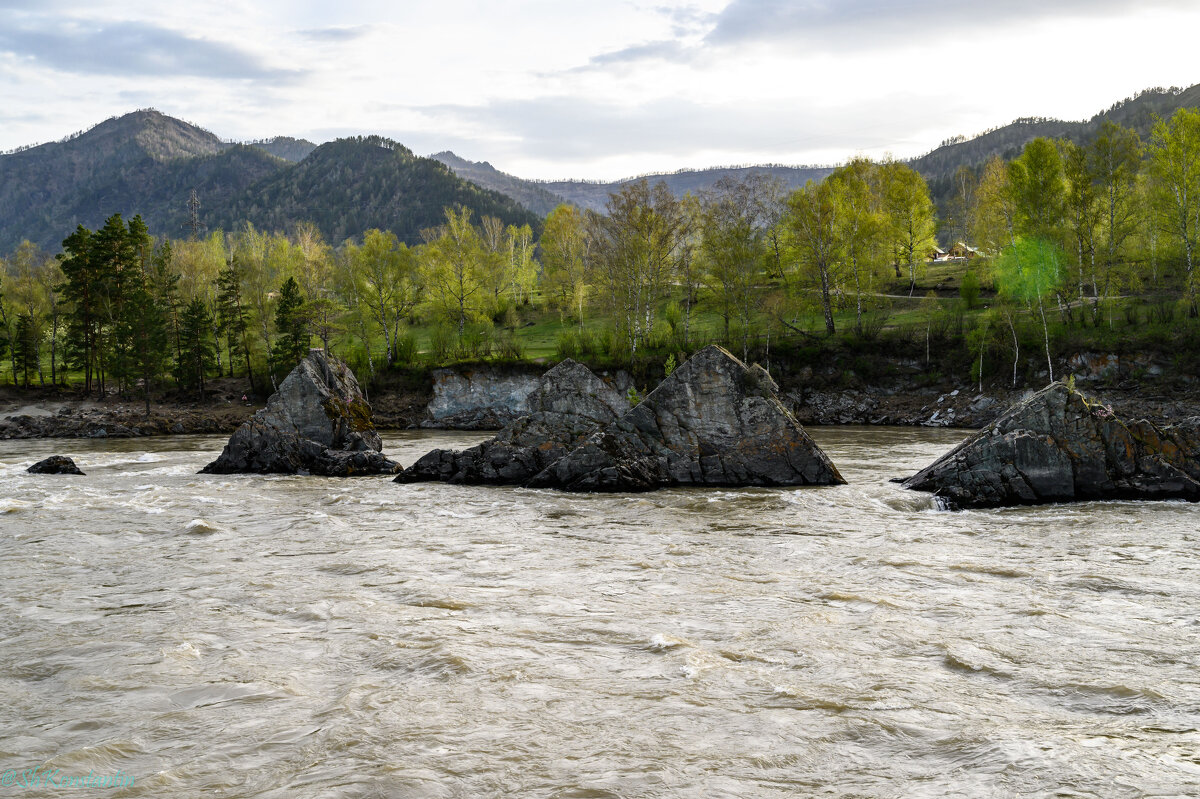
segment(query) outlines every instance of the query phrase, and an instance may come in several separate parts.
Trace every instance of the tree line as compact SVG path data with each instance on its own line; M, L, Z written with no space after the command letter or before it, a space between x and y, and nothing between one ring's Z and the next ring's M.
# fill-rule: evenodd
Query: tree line
M715 338L746 354L765 335L865 335L892 292L914 297L939 236L939 222L924 179L902 161L854 158L825 178L788 193L780 182L761 174L722 179L711 190L676 198L664 184L630 183L610 195L604 214L561 205L548 216L538 240L529 225L509 225L458 206L445 208L443 224L421 231L421 242L409 247L390 232L376 229L334 246L310 223L280 234L253 228L181 240L151 238L141 218L110 217L96 232L79 226L53 256L26 242L5 260L0 293L0 347L13 383L63 383L69 376L87 392L149 395L158 388L201 391L214 376L247 377L257 391L272 389L316 341L373 375L396 364L523 354L522 324L557 316L560 355L601 355L615 361L680 351ZM973 243L981 255L961 281L967 309L991 288L989 307L962 342L980 357L1009 341L1015 379L1025 327L1040 329L1050 374L1052 325L1111 326L1120 297L1146 289L1181 297L1186 316L1196 316L1196 251L1200 228L1200 112L1185 109L1156 125L1149 142L1110 122L1087 144L1035 138L1012 162L995 158L978 170L959 170L951 210L940 223L940 236ZM941 305L922 300L920 311L932 320Z

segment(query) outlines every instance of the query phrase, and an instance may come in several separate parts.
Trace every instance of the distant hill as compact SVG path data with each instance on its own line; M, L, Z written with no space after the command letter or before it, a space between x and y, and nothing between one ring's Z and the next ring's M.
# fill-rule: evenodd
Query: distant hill
M810 180L819 182L833 171L833 167L809 166L753 165L737 167L719 167L696 170L682 170L671 173L654 173L610 182L576 181L558 181L538 182L546 189L581 207L603 212L609 195L627 184L644 178L652 184L663 181L677 197L689 192L696 194L711 187L723 177L743 178L752 173L764 173L780 179L789 191L801 187Z
M545 217L556 207L565 202L564 198L548 190L541 184L534 181L525 180L500 171L487 162L475 162L464 159L450 151L444 151L430 156L450 168L455 174L480 186L507 195L541 217Z
M943 207L951 192L953 175L962 166L977 169L995 155L1007 160L1018 156L1026 143L1037 137L1064 138L1080 143L1092 138L1106 119L1135 130L1145 139L1149 137L1156 115L1166 119L1179 108L1200 106L1200 83L1186 89L1149 89L1116 104L1085 121L1069 121L1041 118L1024 118L969 139L959 136L927 154L911 160L910 164L927 179L933 197Z
M190 235L188 200L194 188L200 201L199 220L204 230L233 229L248 221L268 230L284 230L303 220L315 221L332 243L374 227L389 228L410 243L418 241L421 229L441 223L444 204L464 204L479 215L495 215L509 223L540 225L540 216L524 209L516 201L463 180L432 159L418 158L401 145L376 137L343 140L318 147L302 140L280 137L247 145L229 144L206 130L152 110L143 110L108 120L65 140L0 155L0 253L10 252L26 237L53 253L79 223L95 230L112 213L141 214L154 234L175 237Z
M506 224L526 224L540 230L541 219L511 198L463 180L438 161L414 155L408 148L380 136L341 139L319 146L298 164L290 165L237 194L226 205L210 206L212 212L204 217L213 228L231 229L247 221L264 230L282 230L301 220L313 221L332 244L374 228L389 229L408 244L420 242L420 230L442 224L446 206L462 205L473 210L475 219L485 215L498 217Z
M304 139L298 139L286 136L277 136L272 138L249 142L249 146L257 148L277 157L292 162L299 162L305 159L318 145Z
M254 182L286 166L284 162L256 149L229 146L210 132L152 110L144 110L109 120L69 139L0 156L0 252L9 252L25 237L54 252L78 223L95 229L114 212L128 217L140 212L153 231L174 236L183 235L188 214L187 201L192 187L204 195L206 204L222 202Z

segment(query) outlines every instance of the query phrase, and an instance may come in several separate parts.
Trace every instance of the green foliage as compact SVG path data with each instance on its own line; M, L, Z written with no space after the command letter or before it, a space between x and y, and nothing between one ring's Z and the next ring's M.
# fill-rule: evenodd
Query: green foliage
M998 291L1004 296L1025 303L1040 302L1051 296L1060 285L1063 278L1063 252L1053 240L1038 238L1018 238L1014 244L1006 249L995 262L995 280Z
M187 390L204 390L207 377L214 362L214 352L212 340L212 314L200 298L193 298L184 309L180 321L180 357L176 365L176 377L181 387Z
M642 397L634 386L630 386L626 394L626 398L631 408L637 406L642 401Z
M438 323L430 330L429 349L430 357L433 363L438 364L447 362L454 351L456 343L456 331L446 323Z
M275 363L273 365L276 377L287 375L308 353L311 339L306 312L306 301L295 278L290 276L281 286L275 312L275 326L279 335L274 348Z
M968 269L963 276L960 285L959 293L961 298L968 309L972 309L977 305L980 294L980 285L979 280L974 271Z
M669 355L664 363L664 370L665 376L669 377L677 367L676 358L674 353Z
M394 363L403 366L409 366L413 365L417 362L418 354L418 346L416 337L412 333L407 333L397 338L394 343Z

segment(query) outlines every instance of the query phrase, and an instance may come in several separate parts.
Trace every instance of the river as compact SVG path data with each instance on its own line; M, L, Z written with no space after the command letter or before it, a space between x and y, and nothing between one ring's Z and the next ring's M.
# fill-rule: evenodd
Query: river
M513 488L395 485L387 478L196 476L225 438L0 441L0 767L12 796L62 796L60 787L21 787L21 773L129 776L134 784L77 791L75 795L125 797L589 797L1089 797L1196 796L1200 784L1200 506L1120 502L950 513L886 481L924 466L966 435L962 430L816 428L814 435L850 483L832 488L661 491L643 495L577 495ZM384 450L406 465L433 446L470 445L481 434L391 433ZM87 477L29 476L24 467L53 452L74 456Z

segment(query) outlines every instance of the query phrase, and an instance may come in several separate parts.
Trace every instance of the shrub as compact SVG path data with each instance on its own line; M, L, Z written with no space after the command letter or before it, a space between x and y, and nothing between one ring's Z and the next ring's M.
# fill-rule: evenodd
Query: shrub
M967 309L974 308L978 301L980 294L980 283L976 274L969 269L962 277L959 293L961 298L965 304Z
M561 358L568 358L577 359L582 353L583 348L580 334L571 329L564 329L558 335L556 345L556 353Z
M444 363L449 359L454 349L455 339L455 332L449 324L439 323L430 330L430 340L429 357L435 363Z
M418 354L418 348L415 336L410 333L406 333L396 338L393 349L394 363L406 366L411 365L416 361Z

